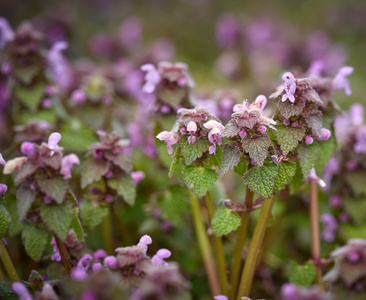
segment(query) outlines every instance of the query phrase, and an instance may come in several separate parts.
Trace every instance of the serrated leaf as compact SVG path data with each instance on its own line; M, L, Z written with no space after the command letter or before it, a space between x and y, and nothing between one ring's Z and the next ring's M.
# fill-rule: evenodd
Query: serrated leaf
M186 166L184 169L184 181L188 188L192 190L195 196L199 198L205 195L206 193L211 187L217 179L217 175L215 170L202 167Z
M63 241L65 240L69 231L72 219L73 219L73 209L72 205L69 201L65 201L65 202L59 205L54 205L44 204L41 206L40 213L43 220L49 229L53 232Z
M181 138L180 144L182 153L185 160L185 165L189 165L193 162L198 158L202 157L203 153L206 152L208 144L207 140L206 140L202 138L198 138L193 144L189 144L187 136L185 136Z
M295 175L296 171L296 164L292 162L288 161L284 161L278 164L278 173L275 184L274 189L274 193L276 193L283 189L291 180L294 175Z
M28 223L24 223L24 230L22 231L22 235L23 243L25 247L25 249L28 255L36 262L40 260L47 244L48 238L48 232L41 228L35 226Z
M83 226L91 230L96 226L100 224L103 218L108 215L109 209L108 211L108 206L102 205L100 205L91 201L87 199L83 199L83 200L80 207L80 215Z
M33 159L28 158L19 171L15 179L15 183L18 184L22 182L29 176L35 173L39 166Z
M108 186L116 190L118 195L122 196L125 202L131 206L133 206L135 201L136 195L136 186L133 180L129 174L124 175L117 178L112 178L108 180Z
M7 196L7 205L8 211L11 217L11 222L9 228L8 234L12 237L18 234L22 229L22 225L20 221L19 222L19 218L17 210L17 205L16 201L15 196Z
M292 283L299 286L308 287L311 285L315 278L316 274L316 270L314 265L310 263L306 263L303 267L298 265L294 262L291 263L289 281Z
M290 183L290 194L295 194L300 188L303 184L304 182L301 168L298 162L296 164L296 170L294 175Z
M131 171L133 167L131 160L131 159L127 154L123 153L113 154L112 152L104 151L104 155L106 159L110 161L115 165L116 165L121 168L121 169L127 173Z
M303 174L305 180L308 176L310 171L315 165L318 159L319 153L319 147L317 143L314 143L310 145L304 145L306 144L301 145L298 149L298 154L300 162L300 164Z
M224 144L223 149L222 160L220 168L220 177L222 177L228 173L234 170L234 169L238 164L240 162L241 152L236 149L229 144Z
M233 212L227 209L224 205L220 205L216 211L212 219L211 223L211 227L214 235L218 236L226 235L233 231L238 230L236 229L240 226L241 220L240 216L235 212Z
M267 135L263 135L256 138L246 137L245 137L242 142L243 147L246 152L249 153L250 158L257 162L258 166L262 166L266 158L268 153L268 149L271 144L269 137Z
M292 128L294 127L289 127L282 125L278 125L280 126L276 126L277 130L276 135L284 155L286 155L298 145L299 141L300 141L304 138L305 134L304 129L300 127Z
M27 212L31 207L33 203L35 200L35 191L32 190L23 184L24 185L21 185L17 192L17 206L19 219L21 222L24 218Z
M315 103L320 106L324 104L323 103L318 93L313 89L309 89L303 93L302 97L303 97L307 100L312 102Z
M170 179L176 169L177 165L179 161L179 159L181 156L181 152L180 147L178 147L174 154L173 158L170 165L169 170L168 177L169 175Z
M294 103L287 101L284 102L280 101L278 103L278 109L280 113L284 118L288 119L292 117L293 116L297 116L301 115L302 112L305 107L305 101L298 100Z
M83 238L84 232L82 227L81 222L78 215L79 211L79 208L75 207L73 210L73 217L71 223L71 227L74 231L78 239L78 243L80 243Z
M333 154L335 147L336 146L334 137L332 136L327 140L318 142L319 148L319 156L315 166L317 174L322 174L325 166L329 161Z
M29 86L18 86L15 90L16 97L24 104L33 112L37 110L38 106L39 106L44 94L45 85L40 83L40 84Z
M37 179L37 184L41 191L45 194L53 199L59 204L63 202L65 198L67 190L68 190L68 185L66 181L60 176L57 177L48 179L49 178L39 177Z
M251 191L256 192L264 198L267 199L273 195L275 182L276 180L278 169L275 163L264 164L262 167L256 166L250 169L245 173L244 178L244 183L248 186Z
M237 124L235 120L230 120L226 125L224 130L222 134L221 135L222 138L230 138L234 137L238 135L240 131L240 127Z
M190 210L190 206L188 201L189 197L186 189L180 186L172 186L169 191L168 191L160 197L158 199L158 204L163 218L168 221L172 224L178 226L183 226L186 224L183 218L184 214L188 214Z
M4 237L9 227L9 225L11 221L11 217L5 205L5 203L0 203L0 239ZM3 202L1 199L0 201Z
M88 185L95 181L99 181L108 171L109 170L109 166L105 160L101 159L95 159L92 157L88 157L83 166L82 174L81 179L81 187L84 188Z
M323 123L322 116L322 114L319 110L318 112L311 114L306 117L306 121L308 125L312 130L312 132L313 134L318 136L319 137L322 135L322 131L321 131Z
M97 141L94 131L87 126L79 120L74 118L65 123L61 131L62 139L61 143L63 147L68 151L73 152L80 152L87 151L89 145Z
M351 187L354 194L358 196L366 195L366 183L365 185L366 172L362 171L354 171L350 173L348 173L345 175L347 182Z

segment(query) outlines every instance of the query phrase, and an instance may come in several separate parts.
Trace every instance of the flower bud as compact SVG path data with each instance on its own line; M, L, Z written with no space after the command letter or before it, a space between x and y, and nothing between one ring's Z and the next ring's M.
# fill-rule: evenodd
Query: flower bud
M258 127L258 131L263 134L264 133L266 132L266 127L262 125Z
M33 143L27 142L23 142L20 149L23 154L29 157L29 156L33 156L35 152L35 147Z
M313 143L313 138L310 136L306 136L305 138L305 142L308 146L309 145Z
M187 131L193 133L197 131L197 124L195 122L191 121L190 121L187 126Z
M320 138L317 139L320 141L328 140L331 136L331 131L325 128L322 128L321 131L322 133Z
M105 266L106 266L112 269L116 269L118 266L118 262L116 258L117 257L111 256L107 256L104 260L104 262Z
M84 92L85 91L80 90L76 90L72 93L71 98L74 103L82 103L86 101L86 96Z
M4 184L0 184L0 194L4 194L7 190L7 186Z
M287 126L290 125L290 121L287 119L286 118L283 122L283 124Z

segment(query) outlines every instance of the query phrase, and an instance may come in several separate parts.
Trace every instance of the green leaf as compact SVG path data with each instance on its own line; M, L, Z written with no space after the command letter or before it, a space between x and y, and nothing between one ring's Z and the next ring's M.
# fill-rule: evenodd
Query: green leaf
M303 144L299 147L298 152L300 163L300 165L302 169L303 175L305 179L308 177L310 171L315 165L318 159L319 153L319 147L317 143L312 143L314 144L308 145Z
M336 144L335 143L335 139L332 135L328 140L318 142L319 148L319 156L315 166L317 174L322 174L325 166L328 163L334 152Z
M136 194L136 186L133 180L130 175L131 174L126 174L117 178L112 178L108 180L108 186L116 190L118 195L122 196L125 202L131 206L133 206L135 202Z
M227 209L224 205L220 205L216 211L212 219L211 224L212 230L214 234L215 235L219 237L219 236L226 235L233 231L238 230L236 229L240 226L241 220L240 216L235 212L233 212Z
M247 170L247 165L245 161L241 161L234 169L234 172L240 175L241 177L244 176L244 175Z
M180 186L172 186L169 191L168 191L158 198L158 203L160 211L161 211L162 217L174 225L182 227L185 226L186 222L183 218L184 215L189 213L190 209L190 206L188 201L189 197L186 189Z
M298 162L296 164L296 170L294 175L290 183L290 193L293 194L294 194L300 189L304 182L301 168Z
M72 118L65 124L60 132L62 136L61 144L67 151L74 152L82 152L87 151L89 145L97 141L94 131L87 126L79 120L75 118Z
M11 196L7 196L7 203L8 211L11 217L11 222L9 228L8 234L12 237L18 234L22 229L22 225L20 221L19 220L18 212L17 211L17 203L14 195Z
M108 206L102 205L100 205L91 201L87 199L83 199L83 200L80 207L80 215L83 226L90 230L92 230L95 226L99 225L104 217L108 215L109 209L108 211Z
M78 215L79 211L79 208L75 207L73 210L73 217L71 223L71 227L74 231L78 239L79 244L80 242L83 238L84 232L82 227L81 222Z
M35 112L31 111L22 111L17 117L17 122L20 124L28 124L31 120L46 121L51 124L55 124L57 116L54 110L44 109Z
M184 99L187 95L187 89L178 87L173 89L163 87L158 89L157 94L158 92L158 98L172 107L177 107Z
M283 189L291 180L294 175L295 175L296 171L296 164L292 162L288 161L284 161L278 164L278 173L275 184L274 189L274 193L276 193Z
M207 150L208 142L203 138L198 138L193 144L189 144L188 142L188 138L189 137L185 136L181 138L180 144L182 153L185 160L185 165L189 165L193 162L198 158L202 157L203 153Z
M298 100L294 103L287 101L284 102L280 101L278 103L278 109L281 115L287 119L289 119L293 116L300 116L305 107L305 101L302 101Z
M14 69L15 76L21 81L26 84L29 84L37 74L40 70L40 66L36 63L28 66L24 66L20 67L21 66L16 66Z
M81 179L81 187L84 188L88 185L95 181L99 181L108 171L109 170L109 166L105 160L101 159L95 159L91 156L89 157L88 157L83 166L83 169Z
M318 135L316 136L321 137L322 133L322 131L321 131L323 123L322 118L322 113L319 111L309 115L306 117L306 121L308 125L312 130L313 134Z
M280 126L276 126L277 131L276 134L280 145L284 155L286 155L297 146L299 141L300 141L304 138L305 134L304 129L300 127L292 128L294 127L288 127L284 125L278 125Z
M188 188L192 190L196 197L200 198L200 197L204 196L214 183L217 179L217 174L215 170L202 167L186 166L184 169L184 181Z
M268 153L268 149L271 144L270 139L267 135L263 135L256 138L245 137L242 142L243 147L246 152L249 153L250 158L257 162L258 166L262 166L266 158Z
M316 270L314 265L310 263L306 263L304 266L300 266L295 263L296 262L291 262L289 281L294 284L299 286L308 287L311 285L315 278L316 274Z
M33 203L35 200L35 191L34 191L29 188L24 184L22 185L21 185L17 192L17 206L19 219L21 222L24 218L27 212L31 207Z
M168 175L170 179L177 167L178 161L179 163L179 159L181 156L181 151L180 147L178 147L174 154L173 159L172 158L171 162ZM166 152L166 149L165 150Z
M230 138L234 137L238 135L240 131L240 127L237 124L235 120L230 120L226 125L224 130L222 134L221 135L222 138Z
M238 164L240 162L241 152L236 149L229 144L225 144L223 147L223 153L222 160L220 168L220 177L222 177L228 173L234 170L234 169Z
M366 207L366 200L365 198L361 199L348 198L344 198L343 200L343 204L346 210L358 226L359 225L363 225L366 220L366 213L365 215Z
M7 209L3 200L0 200L1 201L0 206L0 238L3 238L5 235L9 227L9 225L11 221L11 217Z
M38 177L37 180L37 184L41 191L45 194L53 199L59 204L63 202L65 198L68 189L68 185L66 181L60 176L56 176L58 177L47 179L49 178L42 177Z
M346 180L352 189L354 194L358 196L361 196L366 195L366 183L365 185L366 172L362 171L353 171L353 172L345 174Z
M48 232L43 229L30 224L26 222L22 225L24 225L24 229L22 232L22 237L24 246L27 253L34 261L39 261L41 258L47 244L48 240Z
M222 160L222 149L217 144L216 147L216 153L209 156L211 165L220 167Z
M65 202L59 205L54 205L44 204L41 206L40 213L43 220L49 229L53 232L63 241L65 240L69 231L72 219L73 219L73 209L72 205L69 201L65 201Z
M19 296L15 293L13 292L12 287L12 282L10 282L0 281L0 299L13 300L18 300L19 298Z
M33 112L37 110L38 106L39 106L44 94L45 85L40 83L40 84L29 86L18 86L15 90L16 97L24 104Z
M248 186L251 191L256 192L264 198L267 199L273 195L275 183L277 175L277 164L273 163L268 163L260 167L256 166L250 169L245 173L244 178L244 183Z
M167 150L166 143L165 143L161 141L157 141L156 143L156 147L158 154L159 157L162 163L167 167L168 167L171 165L172 161L172 156L168 154ZM174 153L173 160L175 155ZM178 149L180 149L179 146ZM176 151L175 152L176 154Z

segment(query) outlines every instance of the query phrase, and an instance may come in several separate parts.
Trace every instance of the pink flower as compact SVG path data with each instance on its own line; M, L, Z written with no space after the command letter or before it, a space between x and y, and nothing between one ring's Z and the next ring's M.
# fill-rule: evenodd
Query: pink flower
M322 133L320 137L316 138L320 141L328 140L331 136L331 131L325 128L323 128L321 129L321 133Z
M156 136L159 140L163 141L167 144L167 148L168 154L172 154L173 152L173 150L172 145L176 144L178 142L179 136L176 134L171 132L165 131L163 131Z
M71 100L75 103L82 103L86 101L86 96L84 92L85 91L83 91L79 89L76 90L75 89L71 95Z
M211 120L203 124L204 127L211 130L208 135L208 139L213 145L209 147L209 153L211 154L215 154L216 150L216 144L220 145L222 144L220 134L224 131L225 127L220 123L214 120Z
M141 171L137 171L135 172L131 172L131 174L130 175L133 180L136 186L142 179L146 178L145 177L145 173Z
M58 143L61 139L61 134L57 132L53 132L49 137L48 142L48 147L51 151L50 153L51 157L55 152L55 151L59 151L63 149L60 147L59 147Z
M286 93L282 96L282 102L286 101L288 99L293 103L295 102L295 98L294 95L296 90L296 86L295 79L293 74L289 72L287 72L283 74L282 78L284 81L284 88Z
M0 154L0 165L1 165L5 166L6 164L6 162L3 157L1 153Z
M145 83L142 89L144 93L149 93L149 94L154 92L156 85L158 85L160 81L161 78L159 73L155 66L151 64L144 64L146 65L142 65L140 69L145 72L147 72L145 76Z
M14 39L14 33L11 27L6 19L2 17L0 17L0 50L2 50L8 42Z
M158 266L166 266L169 264L165 262L164 259L169 257L171 256L171 252L169 250L165 249L159 249L156 254L153 256L152 261L153 265Z
M263 111L267 103L267 99L264 95L261 95L257 96L257 97L255 101L256 105L257 103L258 105L261 110L262 111Z
M340 68L340 69L333 79L332 84L333 89L335 90L344 89L347 96L350 96L352 93L352 91L350 87L350 81L346 77L353 73L354 69L355 68L348 66L347 66Z
M65 180L71 178L71 171L74 165L78 165L80 164L80 160L79 159L76 155L72 153L62 158L61 164L61 168L60 172L64 177Z
M313 167L310 171L309 176L308 174L308 179L312 179L316 181L320 186L320 187L324 188L326 187L326 183L316 175L315 167L314 169Z
M313 143L313 138L310 136L306 136L305 138L305 142L308 146L309 145Z
M136 245L139 246L143 246L145 247L145 251L147 251L148 245L150 245L152 242L152 240L150 236L149 235L145 235L141 237L138 244Z
M0 195L4 194L7 190L7 186L5 184L1 184L0 182Z
M22 300L31 300L33 299L29 292L28 291L26 287L23 283L19 282L14 282L12 285L12 290L20 297L17 299Z
M35 152L35 147L33 143L27 142L23 142L20 149L23 154L29 157L29 156L33 156L33 155Z

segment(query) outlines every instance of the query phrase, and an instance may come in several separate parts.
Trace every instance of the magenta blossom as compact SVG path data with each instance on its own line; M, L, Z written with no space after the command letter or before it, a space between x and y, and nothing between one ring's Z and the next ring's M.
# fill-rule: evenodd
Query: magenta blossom
M365 154L366 154L366 125L359 127L357 131L355 136L356 140L356 142L354 145L354 150L356 153Z
M61 168L60 172L64 177L65 180L71 178L71 171L74 165L79 165L80 163L80 162L79 158L73 153L63 157L61 163Z
M1 184L0 182L0 195L5 193L7 190L7 186L5 184Z
M191 121L190 121L187 126L186 131L191 135L188 138L188 142L189 144L193 144L196 140L197 138L195 134L196 134L197 130L197 124L195 122Z
M320 186L320 187L324 188L326 187L326 183L316 175L315 167L314 169L313 167L310 171L309 176L308 174L308 179L312 179L316 181Z
M6 164L6 162L3 157L1 153L0 154L0 165L1 165L5 166Z
M158 71L155 67L154 65L150 64L144 64L146 65L142 65L140 69L145 72L147 72L145 76L145 83L142 89L144 93L153 93L156 87L156 85L158 85L161 79L160 75Z
M33 156L35 152L35 145L33 143L27 142L23 142L20 149L23 154L27 156Z
M224 131L225 127L220 123L214 120L211 120L203 124L204 127L211 130L208 135L208 138L209 140L213 145L209 147L209 153L211 154L216 153L216 144L220 145L222 144L220 134Z
M51 260L53 261L57 261L57 262L61 261L61 256L58 248L56 242L55 238L54 237L51 241L51 245L53 245L53 251L51 256Z
M296 90L296 86L295 79L293 74L289 72L287 72L283 74L282 78L284 81L284 88L286 93L282 96L282 102L286 101L288 99L293 103L295 102L295 98L294 95Z
M342 89L344 89L347 96L350 96L352 93L352 91L350 87L350 81L346 77L353 73L354 68L349 66L347 66L340 68L340 69L333 79L332 84L333 89L337 90Z
M257 103L258 105L261 110L262 111L263 111L267 103L267 99L264 95L261 95L257 96L257 97L255 101L256 105Z
M163 260L171 256L171 252L169 250L165 249L159 249L156 254L152 257L152 263L156 266L166 266L169 264Z
M8 42L14 39L14 33L11 27L6 19L2 17L0 17L0 50L2 50Z
M15 282L12 284L12 288L15 293L19 296L18 300L31 300L33 299L26 287L23 283L19 282Z
M165 131L163 131L156 136L159 140L163 141L167 144L167 148L168 154L172 154L173 152L173 150L172 145L176 144L178 142L179 136L176 134L171 132Z
M53 132L49 137L48 142L48 147L51 151L50 155L52 156L55 152L55 151L59 151L63 149L64 148L59 147L59 145L58 144L61 139L61 134L57 132Z
M130 175L133 180L136 186L142 179L146 178L145 177L145 173L141 171L137 171L135 172L131 172L131 174Z

